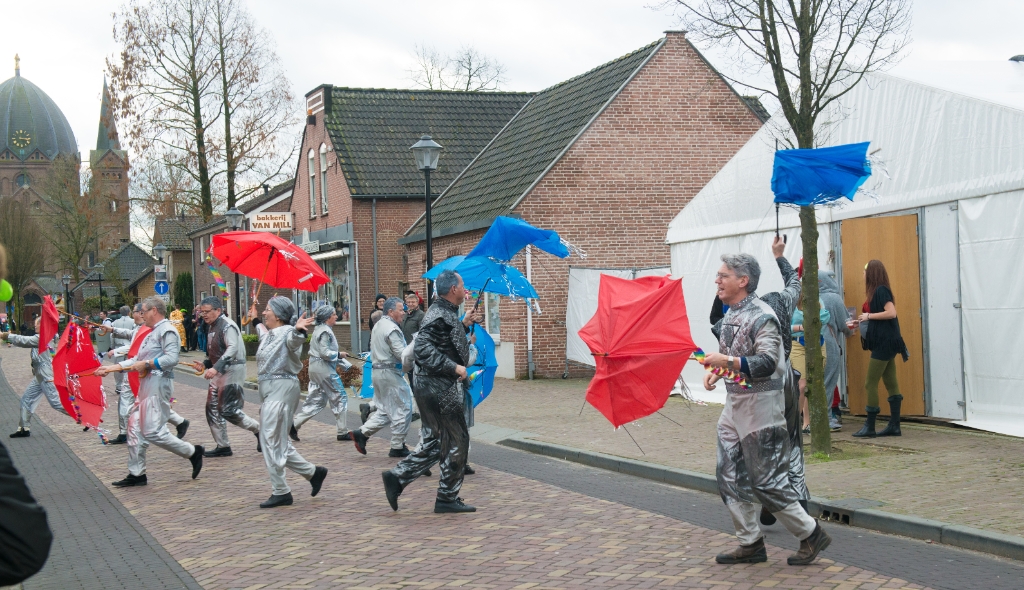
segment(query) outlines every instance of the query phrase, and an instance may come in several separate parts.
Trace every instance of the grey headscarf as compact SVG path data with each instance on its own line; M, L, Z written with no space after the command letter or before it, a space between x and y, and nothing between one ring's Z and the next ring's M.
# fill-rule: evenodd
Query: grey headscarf
M268 301L268 305L276 317L285 324L294 325L297 319L295 307L291 300L282 296L274 296Z
M316 324L325 324L336 312L333 306L329 305L322 305L315 310L315 318Z

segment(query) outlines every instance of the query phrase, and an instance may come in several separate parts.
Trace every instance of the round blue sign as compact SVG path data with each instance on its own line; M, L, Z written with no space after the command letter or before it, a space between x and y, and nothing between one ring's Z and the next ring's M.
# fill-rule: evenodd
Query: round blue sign
M157 281L154 285L154 291L159 295L166 295L169 291L169 287L168 282L164 281Z

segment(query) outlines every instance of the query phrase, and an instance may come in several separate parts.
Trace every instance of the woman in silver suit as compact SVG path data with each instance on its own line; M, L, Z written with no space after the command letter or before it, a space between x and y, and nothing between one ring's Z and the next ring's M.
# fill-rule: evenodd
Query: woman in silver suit
M290 435L293 440L298 440L298 430L303 424L329 406L336 419L337 441L351 441L351 433L347 426L347 394L336 372L336 367L340 361L344 368L348 362L340 360L348 355L339 351L339 345L332 328L338 317L335 308L330 305L322 305L315 310L314 315L316 323L310 341L308 374L309 378L308 393L300 411L296 414Z

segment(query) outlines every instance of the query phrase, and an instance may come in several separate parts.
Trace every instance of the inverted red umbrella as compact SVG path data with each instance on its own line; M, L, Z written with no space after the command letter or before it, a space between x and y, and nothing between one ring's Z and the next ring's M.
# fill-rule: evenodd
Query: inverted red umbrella
M595 358L596 372L587 390L586 401L605 416L616 428L631 421L650 415L663 407L685 363L697 349L691 337L681 280L672 280L666 277L642 277L632 281L601 274L597 313L579 332L581 339L587 344Z
M259 280L261 285L265 283L277 289L295 289L313 292L330 280L320 267L307 253L297 246L273 234L265 232L234 231L214 235L211 247L211 253L233 272Z
M74 322L68 324L59 341L53 361L54 373L54 382L63 407L79 423L85 426L97 428L102 420L102 414L106 407L105 395L102 389L102 379L92 373L101 364L96 357L88 333Z
M47 347L59 330L59 313L52 299L48 294L43 300L42 311L40 321L38 353L42 354L46 351Z
M143 341L152 329L152 328L143 325L138 328L138 332L131 344L128 354L126 358L131 359L136 357ZM140 384L140 377L138 372L132 371L127 373L130 387L136 397L138 396Z

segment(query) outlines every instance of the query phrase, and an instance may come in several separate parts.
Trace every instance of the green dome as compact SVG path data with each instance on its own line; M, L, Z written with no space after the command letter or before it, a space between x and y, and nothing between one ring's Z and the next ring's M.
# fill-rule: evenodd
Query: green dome
M25 160L38 149L50 160L58 154L78 155L77 143L67 119L51 98L34 84L20 76L20 69L16 69L16 75L0 84L0 153L6 148L20 160Z

